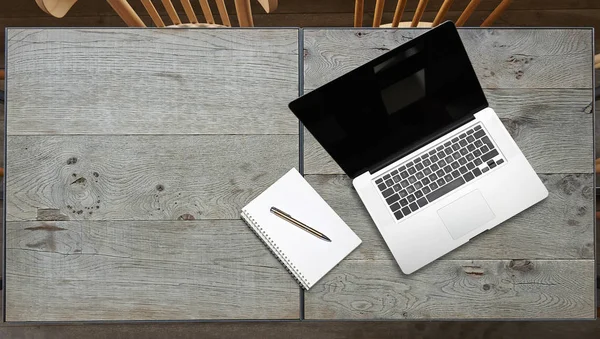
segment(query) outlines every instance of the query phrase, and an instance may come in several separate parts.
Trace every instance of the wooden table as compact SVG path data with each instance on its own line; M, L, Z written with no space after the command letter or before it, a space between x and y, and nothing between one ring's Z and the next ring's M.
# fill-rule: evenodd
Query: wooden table
M547 200L412 275L402 275L346 177L305 130L300 136L297 122L286 106L299 92L312 89L422 32L418 30L179 29L8 29L5 316L9 322L38 321L206 319L288 319L593 318L595 313L592 74L592 29L560 30L469 29L460 31L489 100L551 192ZM364 243L311 290L302 293L292 278L239 219L239 209L294 165L304 169L307 179L362 239Z

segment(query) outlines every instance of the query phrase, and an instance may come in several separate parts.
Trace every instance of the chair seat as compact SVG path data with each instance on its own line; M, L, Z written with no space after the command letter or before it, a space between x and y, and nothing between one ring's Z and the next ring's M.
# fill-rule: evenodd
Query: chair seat
M200 23L182 23L184 24L173 25L169 25L165 27L174 28L222 28L224 27L229 28L229 26L222 25L218 24Z
M419 22L417 26L417 27L424 28L431 28L432 26L432 22ZM411 22L409 21L399 22L398 28L410 28L411 26ZM392 28L392 24L390 23L388 24L384 24L379 27Z

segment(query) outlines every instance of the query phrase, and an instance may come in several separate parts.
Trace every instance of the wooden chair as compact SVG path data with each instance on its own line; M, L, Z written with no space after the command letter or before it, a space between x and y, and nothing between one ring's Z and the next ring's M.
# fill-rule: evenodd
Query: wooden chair
M454 0L444 0L437 13L433 22L422 22L421 19L424 13L429 0L419 0L415 13L411 21L401 21L404 10L408 0L397 0L397 5L394 14L392 23L381 25L381 21L383 13L385 0L376 0L373 23L372 27L435 27L443 21ZM512 0L502 0L492 12L484 21L480 27L487 27L492 25L495 20L497 20L510 4ZM472 14L482 0L471 0L455 23L459 27L463 26L468 19ZM355 4L354 27L362 27L364 11L364 0L355 0Z
M188 22L184 22L179 16L173 4L172 0L160 0L172 23L171 27L230 27L231 23L227 9L224 0L215 0L222 24L216 24L211 9L207 0L199 0L200 6L207 23L200 23L192 6L190 0L180 0L182 6L187 17ZM146 27L146 25L127 0L106 0L110 5L129 27ZM36 2L43 11L55 17L62 18L78 0L36 0ZM254 27L250 4L250 0L235 0L234 2L240 27ZM159 27L163 27L167 26L159 14L152 0L140 0L145 9L150 16L155 26ZM266 12L270 13L276 9L278 4L278 0L257 0Z

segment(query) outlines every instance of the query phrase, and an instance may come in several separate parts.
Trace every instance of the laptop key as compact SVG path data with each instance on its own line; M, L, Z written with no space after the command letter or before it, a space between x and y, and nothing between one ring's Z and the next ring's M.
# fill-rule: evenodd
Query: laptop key
M452 147L453 150L456 151L460 148L459 144L453 144Z
M438 161L439 159L436 155L432 155L430 159L432 163L434 163Z
M389 205L399 200L400 198L401 197L397 194L393 194L395 195L392 195L386 199L386 201L388 204Z
M437 171L439 168L437 164L434 164L430 167L431 171Z
M381 178L378 179L374 182L379 185L379 184L383 183L383 179Z
M393 181L396 183L400 181L402 179L398 176L396 175L392 177Z
M479 148L479 146L480 148L483 144L481 140L478 140L474 142L474 145Z
M474 175L472 173L468 172L469 173L464 174L464 178L467 182L472 180L473 178L474 180Z
M485 135L484 131L480 130L479 130L473 134L474 137L478 139Z
M398 202L394 202L396 203L393 203L390 207L392 211L398 211L396 210L400 209L400 204Z
M464 140L460 140L459 144L461 144L459 145L463 147L466 146L467 143L466 140L462 139Z
M449 165L445 167L444 168L444 172L446 173L450 173L452 170L451 166Z
M481 125L478 125L474 127L475 132L476 131L481 129Z
M417 199L422 197L423 195L424 194L420 191L417 191L415 194L415 196Z
M438 184L436 185L442 186L446 183L443 178L438 179L436 183Z
M408 194L409 193L405 190L400 190L402 191L398 192L401 198L403 198L407 196Z
M410 208L413 212L417 210L418 209L418 205L417 204L413 202L413 204L412 202L409 206Z
M439 177L442 177L445 173L443 169L438 170L435 174Z
M450 156L448 156L444 159L446 163L451 163L453 160L454 159Z
M468 150L467 148L463 148L460 150L460 154L463 155L465 155L470 152ZM473 145L468 145L471 146Z
M474 137L471 135L470 135L466 138L467 142L471 143L475 141Z
M390 179L388 180L385 181L385 182L388 187L390 187L394 185L394 182Z
M422 199L417 200L417 203L419 207L423 207L428 204L427 200L424 198L420 198Z
M404 180L400 183L402 187L407 188L405 187L409 186L408 180Z
M402 191L402 188L400 184L395 184L393 187L396 192L400 191L401 189Z
M438 151L439 151L443 150L444 146L442 145L439 146L435 149Z
M403 215L401 211L399 210L395 212L394 211L394 216L395 216L397 220L399 220L403 218Z
M476 167L475 166L472 162L469 162L466 166L468 170L471 170Z
M456 137L452 139L452 142L456 142L460 139L457 137Z
M478 166L482 164L482 160L478 158L474 160L474 163L477 167Z
M414 192L415 190L413 186L411 186L406 189L409 194L415 193Z
M490 168L490 169L496 167L496 163L492 160L487 163Z
M401 210L404 216L406 216L410 214L411 212L410 208L407 205L405 208L404 206Z
M486 162L496 156L499 155L498 151L494 149L494 150L491 151L487 153L482 156L481 155L481 160L485 162Z
M467 144L467 149L470 153L471 152L475 150L475 146L473 144L469 144L468 146Z
M407 171L404 171L400 173L400 176L404 179L408 177L409 175Z
M384 183L382 183L378 185L379 190L383 192L387 187Z
M481 141L486 144L489 148L494 148L494 147L491 141L488 136L484 136L486 137L481 138Z
M422 164L426 167L427 167L431 165L431 163L429 159L425 159Z
M459 137L462 139L466 137L466 133L462 133L462 135L461 133Z
M466 156L466 160L469 161L473 161L475 157L474 158L474 154L469 154Z
M417 190L421 189L423 186L421 183L418 182L414 184L414 188Z
M430 179L428 180L434 181L438 179L438 175L434 173L432 174L428 177Z
M451 174L447 174L444 178L445 181L448 182L452 181L453 179L452 175Z
M478 157L482 155L480 154L482 154L480 150L475 150L473 153L474 157Z
M398 170L393 170L391 173L392 177L395 176L399 175L398 174Z
M458 169L456 168L460 167L460 165L458 161L456 161L452 163L451 166L453 169Z
M462 174L467 173L469 171L466 166L463 166L459 168L459 172Z
M482 173L480 169L478 168L474 168L472 172L476 177L481 175Z
M433 150L429 151L429 153L428 153L430 156L436 153L435 149L431 149Z
M437 165L441 168L447 165L446 161L442 159L443 160L438 161Z
M444 147L446 147L450 146L452 142L448 141L449 142L444 143Z
M407 198L408 202L411 203L409 202L414 202L416 198L415 197L414 195L409 195Z
M428 185L430 183L430 179L429 178L425 178L421 181L423 185Z
M489 150L489 148L485 145L481 147L480 150L483 154L486 154Z
M428 187L433 191L435 190L438 189L439 186L434 182Z
M435 191L434 191L426 196L427 200L431 202L439 198L457 188L464 184L466 181L462 178L458 178L450 182L446 185Z
M459 152L454 152L452 156L454 160L458 160L461 156Z
M427 194L431 192L431 189L428 187L424 187L422 191L424 194Z
M398 171L401 172L405 170L406 170L406 166L400 166L402 167L398 168Z
M467 131L467 135L468 133L469 135L474 133L474 129L471 129Z
M425 170L424 168L423 174L426 176L430 175L432 173L431 169L427 168Z
M464 157L462 158L460 158L458 162L459 162L460 165L465 165L467 163L467 159Z
M502 159L498 159L496 162L497 165L499 165L503 163L505 161Z
M412 175L412 173L413 175L416 171L414 167L412 167L408 169L408 173Z
M403 207L407 205L408 205L408 203L407 199L401 199L399 202L399 204Z
M383 194L384 198L386 198L393 194L394 192L393 188L391 187L387 189L382 192L382 196Z
M384 181L385 180L389 180L391 177L391 175L389 174L387 174L383 176Z
M413 176L411 177L409 177L408 180L410 184L412 184L416 182L418 180Z
M408 162L404 165L408 168L412 166L413 165L412 161L410 161Z
M419 172L414 176L419 180L421 180L424 176L423 172Z
M460 174L458 170L456 170L452 172L452 174L453 178L457 178L460 177Z
M489 169L490 168L486 167L482 169L482 173L484 173L488 171Z

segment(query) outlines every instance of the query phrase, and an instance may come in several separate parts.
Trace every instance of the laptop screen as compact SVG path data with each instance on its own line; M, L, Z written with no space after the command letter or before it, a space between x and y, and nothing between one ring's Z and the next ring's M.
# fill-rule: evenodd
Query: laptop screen
M375 166L410 153L435 136L488 106L487 102L454 24L447 22L423 34L368 63L344 75L290 103L290 108L310 132L349 176L353 178Z

